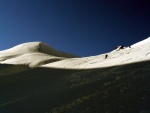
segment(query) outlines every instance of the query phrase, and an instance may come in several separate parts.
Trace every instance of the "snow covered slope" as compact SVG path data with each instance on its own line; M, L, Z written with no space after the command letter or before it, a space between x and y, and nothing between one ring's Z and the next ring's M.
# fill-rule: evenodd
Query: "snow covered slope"
M128 47L119 46L118 48L112 51L101 55L81 58L67 58L71 56L66 53L59 52L46 45L40 42L26 43L4 51L0 51L0 101L0 113L67 113L134 113L150 113L150 55L150 38L142 41ZM38 67L33 69L28 67ZM112 66L114 65L120 65L122 66ZM98 68L100 67L108 67L106 68ZM127 65L121 65L126 63ZM107 58L106 54L109 56ZM90 69L95 68L97 69Z
M56 50L44 43L40 42L30 42L28 43L21 44L19 45L14 47L7 50L1 51L0 52L0 63L3 64L11 64L28 65L30 67L36 67L42 64L44 64L52 62L57 61L68 58L77 57L74 55L62 52Z
M139 46L143 47L146 46L150 46L150 37L146 39L136 43L131 46L134 47L141 47Z
M146 39L137 43L132 45L133 46L128 47L118 48L110 52L109 53L102 54L97 56L93 56L81 58L73 58L60 61L43 65L43 67L48 67L65 68L71 68L80 69L93 68L106 67L125 64L136 62L140 62L143 61L150 60L150 37ZM106 59L106 54L109 56Z
M0 64L5 64L26 65L30 67L36 67L40 66L45 67L60 68L64 68L71 69L69 68L76 69L81 69L96 68L113 66L118 65L126 64L135 62L139 62L147 60L150 60L150 38L148 38L144 40L132 45L129 47L123 47L121 46L114 50L108 53L103 54L95 56L85 57L81 58L77 57L74 55L62 52L56 50L44 43L40 42L32 42L21 44L12 48L8 49L9 50L0 51ZM107 59L106 57L107 54Z

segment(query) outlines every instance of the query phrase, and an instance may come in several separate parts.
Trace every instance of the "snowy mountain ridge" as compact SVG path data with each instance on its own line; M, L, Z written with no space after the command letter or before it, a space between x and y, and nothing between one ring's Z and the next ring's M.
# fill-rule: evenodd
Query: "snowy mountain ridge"
M29 67L38 67L40 65L56 61L61 60L67 58L77 57L77 56L67 53L56 50L46 44L42 42L27 42L29 43L24 43L11 48L3 51L0 51L0 63L5 64L14 64L25 65L29 65Z
M145 46L150 44L150 37L148 37L148 38L136 43L132 45L132 47Z
M95 56L85 57L81 58L73 57L75 58L66 57L69 55L66 53L59 52L46 45L41 42L35 42L27 43L19 45L7 50L0 52L0 97L0 113L67 113L94 113L116 113L150 113L150 54L150 43L149 38L128 47L119 46L114 50L110 52Z
M107 67L119 65L127 64L131 63L140 62L148 60L150 60L150 37L144 40L134 44L128 47L122 47L120 46L116 49L108 53L103 54L95 56L86 57L80 58L76 58L68 59L56 62L51 63L44 65L44 67L48 67L65 68L74 68L79 69L94 68ZM107 59L106 57L107 54Z
M54 49L46 44L42 42L30 42L18 45L12 48L2 51L0 51L0 63L3 64L8 64L23 65L27 65L30 67L39 67L37 66L52 68L60 68L83 69L96 68L113 66L117 65L121 65L130 63L139 62L147 60L150 60L150 36L149 38L134 44L129 47L118 48L108 53L103 54L95 56L84 57L80 58L74 55L62 52ZM107 54L107 58L106 56Z

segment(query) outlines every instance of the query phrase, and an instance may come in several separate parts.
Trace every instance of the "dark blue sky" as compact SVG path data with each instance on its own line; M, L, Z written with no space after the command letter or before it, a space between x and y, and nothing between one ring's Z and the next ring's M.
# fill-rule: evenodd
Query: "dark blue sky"
M145 0L0 0L0 50L6 49L21 43L35 41L41 41L47 43L56 49L66 52L72 53L81 56L87 56L96 55L111 51L117 46L122 44L128 46L136 42L144 39L150 36L150 4Z

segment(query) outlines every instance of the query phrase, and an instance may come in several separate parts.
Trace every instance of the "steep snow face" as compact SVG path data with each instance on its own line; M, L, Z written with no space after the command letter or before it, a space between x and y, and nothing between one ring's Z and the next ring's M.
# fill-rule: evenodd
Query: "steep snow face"
M130 63L139 62L147 60L150 60L150 38L148 38L144 40L132 45L131 47L124 47L120 49L118 48L108 53L102 54L97 56L93 56L81 58L73 58L60 61L43 65L43 67L48 67L65 68L74 68L78 69L93 68L106 67L118 65L126 64ZM107 54L107 59L106 57Z
M40 42L30 42L22 44L21 44L12 48L2 51L0 51L0 63L5 64L14 64L29 65L29 67L36 67L40 65L52 62L57 61L68 58L77 57L74 55L70 54L59 51L56 50L44 43Z

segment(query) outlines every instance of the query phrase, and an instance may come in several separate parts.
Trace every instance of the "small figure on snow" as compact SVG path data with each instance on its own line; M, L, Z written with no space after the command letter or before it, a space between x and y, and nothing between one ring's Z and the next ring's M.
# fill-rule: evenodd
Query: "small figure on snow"
M105 60L108 56L108 55L107 53L105 56Z

